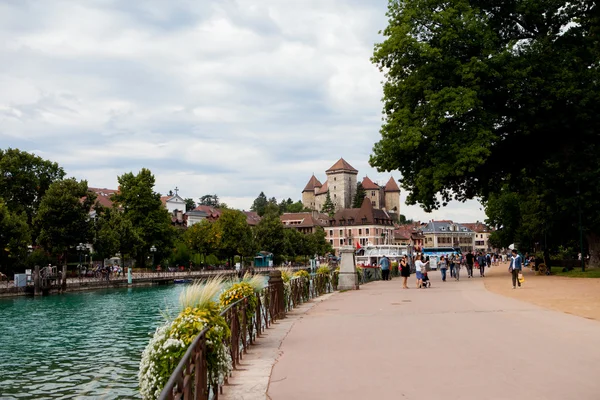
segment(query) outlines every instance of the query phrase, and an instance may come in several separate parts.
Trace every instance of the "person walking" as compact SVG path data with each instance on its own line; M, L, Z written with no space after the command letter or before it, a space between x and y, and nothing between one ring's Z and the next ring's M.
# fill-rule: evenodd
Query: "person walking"
M408 264L406 255L405 257L404 255L400 262L400 267L399 265L401 277L403 278L403 289L408 289L407 280L410 275L410 267Z
M380 259L379 264L380 268L381 266L382 272L382 279L385 281L390 280L390 262L386 255L385 255Z
M460 272L462 260L462 256L457 255L457 261L454 265L454 278L457 280L455 281L459 281L460 277Z
M439 267L441 272L442 281L444 282L446 281L447 259L443 256L441 256L440 259L439 263Z
M509 270L511 272L512 278L513 289L516 289L518 283L520 289L521 283L518 278L522 270L522 262L521 257L516 250L512 250L512 255L510 263Z
M424 263L422 260L422 256L421 255L417 255L415 263L415 268L417 280L417 288L422 288L423 286L423 273L426 269L427 265L430 262L428 261Z
M466 255L466 264L467 268L468 278L471 278L473 275L473 271L474 257L473 252L468 252Z
M456 259L456 255L454 254L450 255L450 256L448 261L450 269L450 277L454 277L454 271Z
M478 258L477 256L477 261L479 265L480 277L484 277L485 269L486 263L487 265L487 260L485 256L480 252Z

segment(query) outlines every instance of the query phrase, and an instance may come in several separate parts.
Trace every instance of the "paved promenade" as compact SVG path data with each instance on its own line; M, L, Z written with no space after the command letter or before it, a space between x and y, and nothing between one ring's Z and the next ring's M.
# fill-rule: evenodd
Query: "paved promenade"
M417 290L412 276L411 289L403 290L399 279L369 283L357 291L338 293L314 306L294 322L281 345L278 359L272 371L268 391L271 400L315 399L510 399L545 400L558 399L600 400L600 380L597 375L600 364L600 322L549 310L486 291L480 277L442 282L437 272L431 272L432 288ZM511 285L507 275L506 284Z

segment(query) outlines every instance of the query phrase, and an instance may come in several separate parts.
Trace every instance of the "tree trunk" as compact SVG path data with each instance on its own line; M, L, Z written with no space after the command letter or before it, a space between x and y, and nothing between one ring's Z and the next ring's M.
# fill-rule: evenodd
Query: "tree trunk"
M590 256L589 263L586 267L592 268L596 268L600 267L600 236L594 232L590 232L586 234L586 238L588 243L588 249ZM583 254L582 257L588 256L587 254Z

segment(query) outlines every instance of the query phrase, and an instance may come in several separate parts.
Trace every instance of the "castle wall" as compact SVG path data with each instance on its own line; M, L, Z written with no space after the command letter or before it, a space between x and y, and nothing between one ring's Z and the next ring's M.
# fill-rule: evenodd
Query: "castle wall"
M351 208L356 191L357 179L357 175L355 174L344 172L333 172L328 174L327 178L328 180L328 186L331 198L337 210L345 208Z

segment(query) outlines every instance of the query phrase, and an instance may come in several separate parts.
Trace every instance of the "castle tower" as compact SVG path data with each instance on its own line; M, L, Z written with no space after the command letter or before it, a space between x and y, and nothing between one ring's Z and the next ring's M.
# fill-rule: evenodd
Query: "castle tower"
M304 207L314 210L320 211L320 209L317 210L316 205L315 194L322 186L321 182L317 178L313 175L307 184L302 192L302 200Z
M362 186L365 191L365 196L371 203L373 208L380 209L384 207L384 201L382 188L376 184L369 178L366 175L361 182Z
M343 208L351 208L354 196L356 192L357 178L358 171L354 168L341 157L333 166L326 171L327 177L327 185L332 200L336 208L336 211Z
M395 180L391 177L387 183L384 188L385 198L385 207L388 212L400 216L400 189Z

